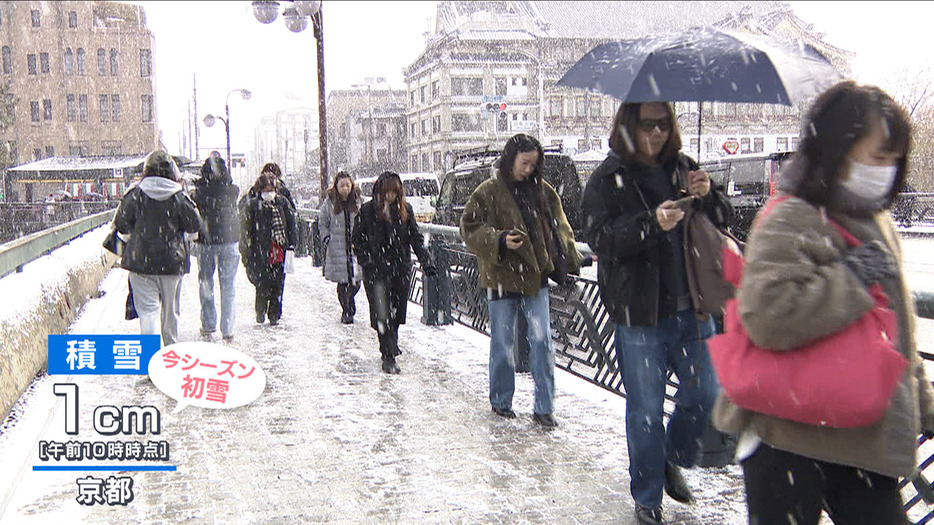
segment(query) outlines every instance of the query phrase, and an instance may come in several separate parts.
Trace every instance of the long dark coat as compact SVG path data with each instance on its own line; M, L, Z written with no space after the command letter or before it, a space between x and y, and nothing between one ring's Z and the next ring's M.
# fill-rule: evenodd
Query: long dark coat
M272 238L272 209L268 206L264 206L261 197L247 197L241 212L240 221L240 237L239 250L249 281L254 285L269 275L270 269L268 262ZM273 203L283 217L287 240L286 250L293 250L297 240L297 232L293 207L283 195L277 194Z
M589 178L585 189L581 208L584 215L584 238L598 257L598 282L602 301L614 322L631 326L657 326L659 318L670 317L676 313L675 298L662 295L662 274L663 258L676 257L667 241L668 232L664 232L657 222L654 211L663 200L674 199L680 182L676 174L679 169L697 170L699 165L687 156L679 155L660 168L672 180L666 196L655 190L648 179L654 168L635 161L624 166L621 158L611 153ZM720 189L711 181L711 191L696 204L717 226L727 226L731 213L729 202ZM674 248L683 252L683 238L680 245Z
M196 204L204 222L204 230L197 240L199 243L215 245L220 244L236 243L239 239L239 224L237 202L239 188L229 180L213 179L200 179L192 193L192 199Z
M362 268L365 288L370 306L371 327L380 331L378 322L381 316L390 323L390 328L405 323L407 301L412 269L411 251L414 251L423 267L430 265L430 256L424 245L424 238L418 228L411 205L407 204L408 220L401 222L398 208L394 205L390 212L393 219L392 223L380 218L376 212L374 199L362 205L354 223L352 235L353 249ZM388 296L388 302L382 302Z

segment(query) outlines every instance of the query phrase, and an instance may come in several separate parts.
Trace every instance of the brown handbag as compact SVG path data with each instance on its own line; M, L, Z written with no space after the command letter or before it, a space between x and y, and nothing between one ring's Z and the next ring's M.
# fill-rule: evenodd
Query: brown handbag
M684 235L685 265L689 290L696 315L705 318L709 315L722 316L726 301L732 298L735 292L735 286L723 277L723 254L725 249L741 256L744 244L729 232L718 227L703 213L688 207L683 220Z

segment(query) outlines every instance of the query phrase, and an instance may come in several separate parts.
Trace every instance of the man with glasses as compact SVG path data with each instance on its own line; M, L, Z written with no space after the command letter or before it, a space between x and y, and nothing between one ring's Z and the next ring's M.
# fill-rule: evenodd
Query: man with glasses
M679 470L696 464L700 451L700 440L707 427L709 414L719 389L703 340L715 333L713 318L696 316L689 291L685 262L685 244L682 222L687 206L707 215L713 222L724 227L730 215L728 201L692 159L680 153L681 141L672 106L666 103L623 103L615 118L609 141L612 151L587 182L582 204L584 236L598 258L598 281L602 301L615 325L616 356L627 397L626 422L632 494L638 523L653 525L665 523L661 506L663 491L678 502L691 503L694 499ZM666 429L663 418L667 372L675 372L680 384L675 407Z

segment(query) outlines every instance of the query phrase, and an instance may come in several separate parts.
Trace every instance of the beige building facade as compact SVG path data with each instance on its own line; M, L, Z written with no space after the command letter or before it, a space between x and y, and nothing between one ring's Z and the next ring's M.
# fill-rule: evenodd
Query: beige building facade
M0 77L14 106L12 126L3 131L3 144L10 149L11 164L16 165L56 156L125 156L146 154L159 146L156 116L154 56L155 46L153 35L147 27L144 9L138 6L113 2L62 1L0 1ZM8 179L7 188L12 190L16 180ZM24 192L16 191L22 201Z
M438 3L436 25L421 55L405 69L408 170L444 172L459 152L480 147L500 150L505 139L519 131L534 135L545 145L559 145L569 154L608 149L609 126L621 102L609 96L554 85L572 65L594 47L608 41L635 38L705 25L766 35L795 42L827 57L845 75L853 54L826 44L810 25L796 17L789 6L781 2L655 2L521 1L447 1ZM744 152L790 149L797 136L801 108L750 104L705 104L701 157L708 160L724 153L723 143L734 140ZM686 150L697 152L697 103L676 105Z

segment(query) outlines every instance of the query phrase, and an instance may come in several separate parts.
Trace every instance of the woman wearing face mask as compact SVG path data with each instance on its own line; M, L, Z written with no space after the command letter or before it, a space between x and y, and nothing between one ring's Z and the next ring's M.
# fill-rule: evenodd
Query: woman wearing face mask
M353 224L358 212L358 203L359 192L350 175L342 171L336 175L333 185L328 191L320 209L318 226L325 252L323 271L326 279L337 283L337 294L342 310L341 323L351 324L356 311L355 296L359 289L362 271L357 266L352 251L351 233Z
M685 197L696 212L704 214L719 226L725 226L730 216L729 202L694 160L680 153L681 141L673 107L667 103L623 103L616 114L609 140L612 152L588 179L582 202L586 240L598 257L598 282L602 301L615 326L616 356L627 396L626 419L632 494L639 523L651 525L665 523L661 506L663 491L678 502L689 503L694 499L679 469L693 466L698 458L700 440L709 423L709 414L719 388L704 342L716 331L712 317L697 318L691 299L685 264L685 242L682 221L686 213L674 202ZM665 428L663 408L668 370L677 374L679 385L675 409Z
M277 192L277 178L269 173L263 173L257 179L241 213L240 244L239 248L249 281L256 287L255 310L257 323L263 323L268 315L270 325L277 325L282 315L282 300L285 277L284 269L285 251L294 249L297 237L293 208L286 198Z
M529 135L517 134L507 141L499 161L497 176L480 184L470 197L460 221L461 234L469 250L477 255L480 285L487 289L490 326L489 392L492 411L499 416L511 419L516 417L512 404L515 386L515 358L516 320L520 312L527 320L532 375L535 383L533 421L547 428L558 426L553 414L554 384L554 353L551 338L548 279L554 270L559 253L566 254L569 273L576 273L581 261L571 229L556 191L542 178L544 167L544 152L539 142Z
M907 523L898 489L898 478L913 474L919 433L934 430L934 399L915 347L913 302L902 273L899 244L888 209L905 183L911 133L906 113L880 89L844 81L819 96L807 114L798 151L783 172L780 189L785 196L754 224L745 252L745 266L737 294L740 318L751 339L763 348L792 349L846 328L874 306L867 286L880 283L898 319L897 349L909 360L910 366L881 421L866 427L842 429L812 426L740 409L722 395L714 408L714 423L721 429L741 435L736 454L743 465L750 523L816 525L824 508L835 524L899 525ZM833 220L864 243L860 247L850 248L828 219Z
M411 252L414 251L422 266L424 275L433 275L436 271L430 260L429 254L424 245L424 239L416 223L412 206L405 201L404 187L398 174L386 170L379 176L373 187L373 198L361 206L352 230L352 245L363 271L363 282L369 305L371 327L377 331L382 361L382 371L389 374L399 374L400 370L396 362L396 356L402 353L398 344L398 328L406 319L406 308L412 268Z

